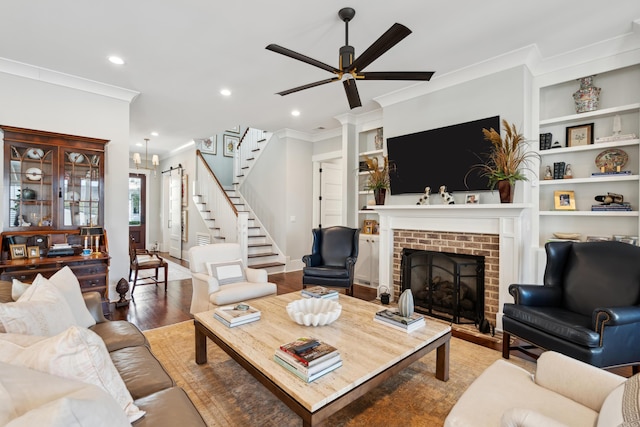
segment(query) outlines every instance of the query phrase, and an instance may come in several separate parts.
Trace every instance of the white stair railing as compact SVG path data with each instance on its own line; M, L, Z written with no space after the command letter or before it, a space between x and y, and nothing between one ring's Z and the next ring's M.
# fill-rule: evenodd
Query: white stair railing
M248 214L244 212L238 212L219 181L202 156L201 152L197 149L196 156L196 175L193 184L193 199L209 228L214 241L223 242L236 242L240 244L243 257L243 261L247 266L248 244Z
M243 135L235 151L234 160L234 183L241 183L249 172L252 166L260 155L261 151L267 140L269 133L262 130L252 128L248 128Z

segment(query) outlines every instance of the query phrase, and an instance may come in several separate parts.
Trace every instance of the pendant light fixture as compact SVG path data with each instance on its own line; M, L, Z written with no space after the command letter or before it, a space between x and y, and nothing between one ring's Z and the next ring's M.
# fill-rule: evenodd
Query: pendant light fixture
M154 171L154 176L156 173L156 168L159 164L159 159L158 155L153 154L151 161L152 167L149 167L148 156L148 145L149 139L145 137L145 157L144 166L141 166L142 162L140 153L133 153L133 161L136 166L136 169L150 170Z

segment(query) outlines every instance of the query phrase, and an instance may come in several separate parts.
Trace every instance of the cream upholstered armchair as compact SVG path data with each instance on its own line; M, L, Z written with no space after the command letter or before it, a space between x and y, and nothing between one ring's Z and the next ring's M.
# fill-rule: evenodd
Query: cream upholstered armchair
M276 284L268 282L268 275L266 270L249 268L243 265L240 246L236 243L219 243L192 247L189 251L190 268L192 275L193 291L190 312L193 314L213 309L217 306L232 304L277 293Z

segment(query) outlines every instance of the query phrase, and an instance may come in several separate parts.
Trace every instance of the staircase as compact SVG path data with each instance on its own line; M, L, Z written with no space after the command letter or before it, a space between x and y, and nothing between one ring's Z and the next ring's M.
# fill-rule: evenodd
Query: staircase
M244 260L249 267L265 269L270 273L284 272L284 257L260 222L237 189L249 173L267 139L267 133L253 129L248 129L243 136L235 152L233 189L224 188L206 162L201 153L197 150L196 171L196 180L194 187L193 201L209 231L211 238L211 243L232 242L239 242L243 248Z

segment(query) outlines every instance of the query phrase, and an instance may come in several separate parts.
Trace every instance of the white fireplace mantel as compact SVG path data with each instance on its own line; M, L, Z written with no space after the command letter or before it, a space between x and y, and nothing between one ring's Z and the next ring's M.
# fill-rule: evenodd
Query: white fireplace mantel
M508 292L508 286L513 283L531 283L525 273L530 271L531 255L530 204L490 204L466 205L391 205L375 206L375 211L379 214L380 256L378 296L383 286L392 293L391 297L393 300L393 270L394 230L412 230L495 234L499 236L499 309L496 328L501 330L502 305L512 299Z

